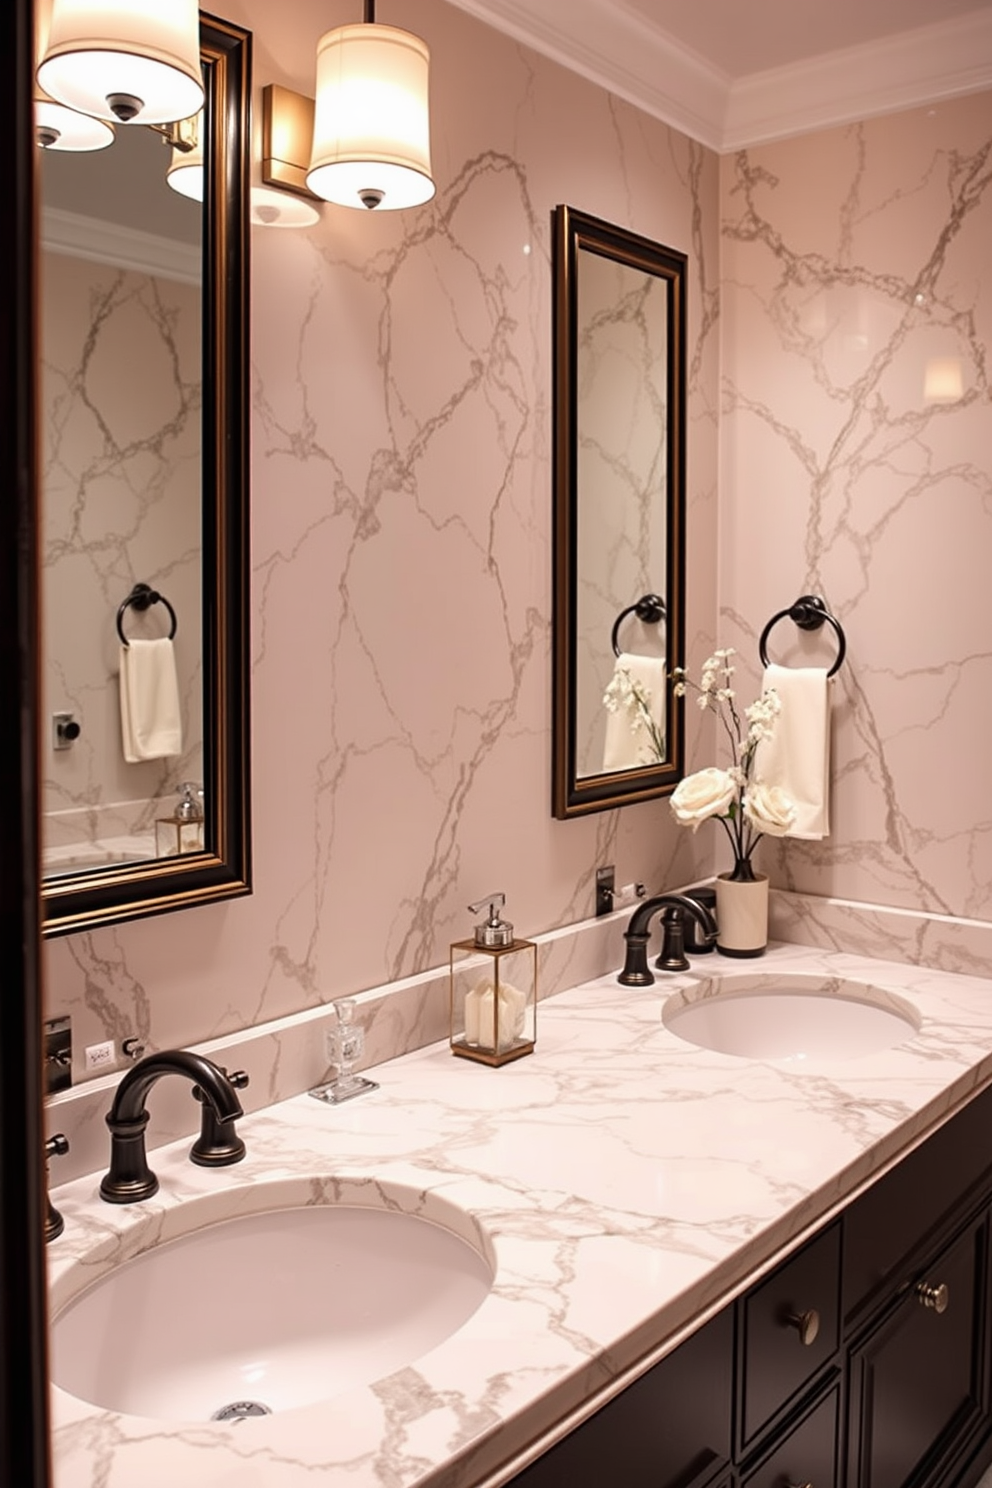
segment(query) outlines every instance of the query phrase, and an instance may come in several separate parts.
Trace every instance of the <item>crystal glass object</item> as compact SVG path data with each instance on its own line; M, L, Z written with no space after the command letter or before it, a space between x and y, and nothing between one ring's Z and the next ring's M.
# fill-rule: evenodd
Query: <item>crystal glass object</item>
M339 999L334 1005L337 1016L337 1024L327 1035L328 1047L331 1063L337 1072L333 1079L309 1092L316 1098L332 1104L344 1102L366 1091L377 1089L376 1083L356 1073L353 1068L364 1052L364 1029L354 1021L356 1006L355 998Z

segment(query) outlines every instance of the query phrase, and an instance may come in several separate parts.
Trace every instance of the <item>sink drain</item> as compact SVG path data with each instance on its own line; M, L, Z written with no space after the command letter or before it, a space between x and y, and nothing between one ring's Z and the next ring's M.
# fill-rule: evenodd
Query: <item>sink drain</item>
M238 1421L254 1417L259 1417L272 1414L271 1408L259 1402L243 1400L233 1402L222 1407L213 1413L211 1419L215 1421Z

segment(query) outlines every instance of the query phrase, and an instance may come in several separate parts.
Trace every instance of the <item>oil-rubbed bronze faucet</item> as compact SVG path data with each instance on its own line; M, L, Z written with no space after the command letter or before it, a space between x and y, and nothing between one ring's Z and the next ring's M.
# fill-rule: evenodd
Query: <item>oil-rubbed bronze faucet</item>
M194 1085L192 1094L202 1107L200 1135L189 1152L190 1159L194 1164L211 1167L231 1165L241 1160L245 1154L245 1144L235 1130L234 1117L219 1121L200 1085ZM245 1088L249 1083L249 1075L243 1069L229 1074L226 1068L220 1067L229 1084L236 1090Z
M46 1193L46 1213L44 1225L44 1237L46 1242L58 1237L64 1229L64 1218L55 1208ZM63 1133L57 1133L47 1139L44 1148L46 1160L46 1180L47 1178L47 1160L54 1156L65 1155L69 1150L69 1142Z
M111 1167L100 1183L100 1195L111 1204L137 1202L151 1197L158 1189L158 1180L148 1167L145 1149L145 1130L149 1119L145 1101L151 1088L164 1075L175 1074L183 1076L200 1089L203 1098L218 1123L229 1123L243 1114L235 1089L222 1070L203 1056L182 1049L152 1054L142 1059L125 1073L118 1086L106 1121L111 1133Z
M670 893L652 897L640 903L633 914L624 935L626 950L624 967L617 977L624 986L645 986L653 984L655 979L647 964L647 950L651 921L661 911L664 933L662 950L655 964L661 969L671 971L688 970L690 964L684 951L684 935L685 915L689 914L700 924L707 942L717 940L717 924L709 909L688 894Z

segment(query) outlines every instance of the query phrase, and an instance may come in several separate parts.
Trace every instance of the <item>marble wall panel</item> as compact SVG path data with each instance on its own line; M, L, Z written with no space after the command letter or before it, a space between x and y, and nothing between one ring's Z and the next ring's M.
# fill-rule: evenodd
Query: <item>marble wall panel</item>
M988 357L992 334L992 95L980 94L742 152L722 161L721 637L739 650L752 681L757 676L756 641L767 619L805 592L822 593L847 630L848 660L834 685L832 831L826 841L763 844L764 862L781 888L988 921L992 916L992 787L987 767L992 658L992 610L988 598L988 556L992 549L992 425ZM782 623L769 646L773 660L818 663L832 656L831 645Z
M653 889L705 875L714 845L674 827L665 800L563 823L551 819L551 209L563 201L687 252L689 266L689 638L713 645L716 585L718 159L708 151L439 0L410 0L398 19L431 46L434 202L410 212L377 215L324 206L319 224L306 232L253 232L253 732L255 891L252 898L58 940L47 945L47 1005L72 1015L78 1044L137 1032L149 1047L201 1041L446 963L448 943L469 930L468 902L502 888L519 934L546 932L591 914L596 865L615 861L619 883L640 879ZM315 42L326 27L355 18L345 4L298 0L275 17L264 0L228 0L224 13L253 29L255 78L312 92Z

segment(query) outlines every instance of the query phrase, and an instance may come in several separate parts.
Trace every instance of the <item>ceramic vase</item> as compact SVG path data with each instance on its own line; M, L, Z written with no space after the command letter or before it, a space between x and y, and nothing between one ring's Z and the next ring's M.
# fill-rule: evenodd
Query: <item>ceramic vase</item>
M726 956L744 958L760 956L766 951L768 934L768 878L763 875L754 875L751 879L737 878L731 873L719 875L716 880L716 914L718 927L717 950Z

